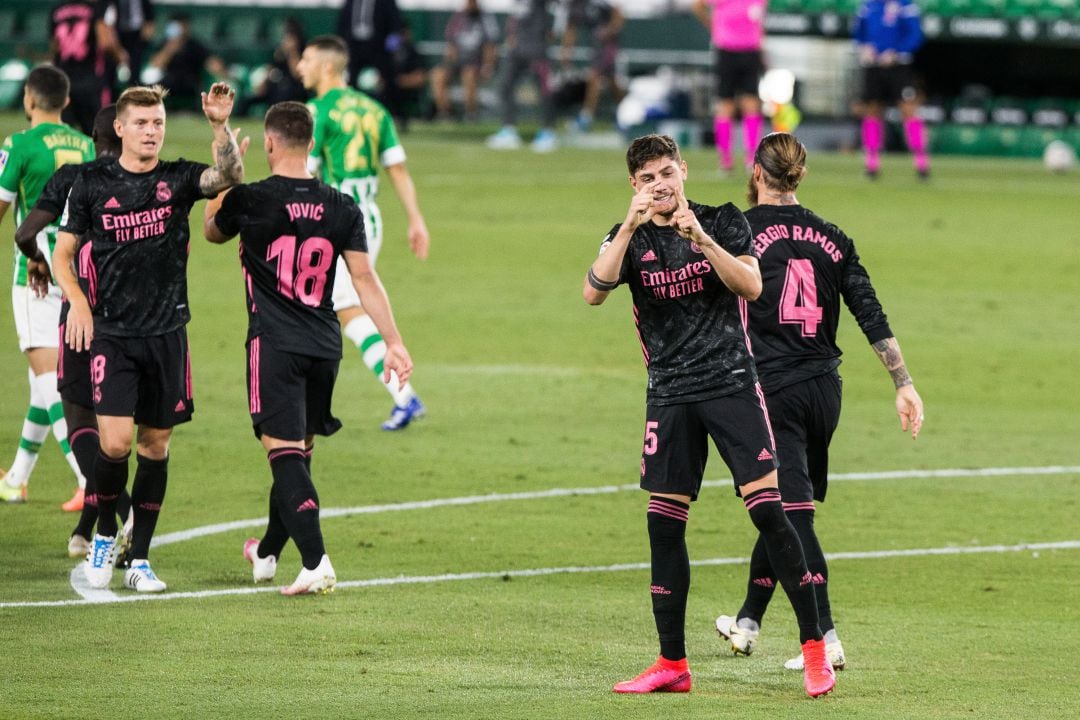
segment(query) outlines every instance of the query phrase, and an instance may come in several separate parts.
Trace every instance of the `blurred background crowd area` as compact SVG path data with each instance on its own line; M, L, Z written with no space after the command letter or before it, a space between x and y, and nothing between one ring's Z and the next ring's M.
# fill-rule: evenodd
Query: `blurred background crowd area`
M505 56L506 25L517 5L535 0L290 0L101 0L102 19L125 45L134 44L129 68L108 57L108 81L116 92L128 84L162 82L173 87L170 111L197 110L197 91L214 79L229 80L239 92L239 114L260 115L271 102L307 97L294 67L306 39L323 33L341 33L341 18L360 2L393 6L403 23L384 49L399 91L390 108L407 131L408 122L494 123L498 115L498 59ZM1061 140L1080 151L1080 0L918 0L925 42L913 63L923 98L920 113L929 127L935 152L982 155L1040 156L1050 141ZM693 0L609 0L623 17L615 63L616 92L603 94L591 132L622 130L624 135L643 128L617 122L617 106L622 93L636 77L661 78L666 102L646 119L692 145L707 142L714 78L709 31L692 13ZM844 149L858 146L857 132L851 120L857 110L859 67L851 33L860 0L769 0L764 48L767 67L791 70L795 79L793 104L800 109L804 130L817 147ZM45 0L5 0L0 8L0 108L18 108L24 76L34 64L50 60L53 47L51 12L58 3ZM582 99L590 59L588 31L568 36L567 5L583 0L553 0L547 4L555 18L549 40L557 103L568 132ZM448 72L447 45L453 16L468 9L482 13L492 23L492 66L479 71L474 97L469 99L458 74ZM382 82L377 68L354 68L353 85L377 94ZM537 112L538 91L527 82L516 90L523 115ZM440 84L448 99L437 105Z

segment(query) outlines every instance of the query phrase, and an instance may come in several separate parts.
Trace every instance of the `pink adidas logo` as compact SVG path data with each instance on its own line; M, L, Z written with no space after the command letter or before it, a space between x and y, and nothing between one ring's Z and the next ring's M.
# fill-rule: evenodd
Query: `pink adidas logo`
M299 505L296 512L301 512L313 510L318 510L318 506L313 499L309 498Z
M185 402L182 398L177 404L175 408L174 407L174 412L183 412L186 408Z
M641 262L654 262L658 259L655 253L652 249L650 249L640 257Z
M112 197L105 203L104 208L107 209L117 209L121 207L120 202L114 197Z
M769 451L767 448L763 448L757 457L757 461L765 461L773 459L773 455Z

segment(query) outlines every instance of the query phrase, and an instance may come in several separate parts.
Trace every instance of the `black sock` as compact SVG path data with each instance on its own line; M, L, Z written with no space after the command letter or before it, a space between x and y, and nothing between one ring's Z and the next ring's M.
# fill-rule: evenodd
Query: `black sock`
M755 526L759 531L767 549L770 562L795 612L800 631L800 644L812 639L821 640L822 636L818 623L818 616L814 589L798 536L782 507L779 490L767 488L752 493L744 497L744 502Z
M818 610L820 630L825 633L836 627L831 614L831 607L828 595L828 569L825 557L814 529L815 510L788 511L787 515L799 537L814 588Z
M131 510L132 504L131 497L126 490L122 490L117 500L116 508L116 512L118 519L118 523L122 525L127 519Z
M160 460L154 460L137 454L137 468L131 492L131 504L134 514L134 519L130 555L131 559L146 559L166 491L168 468L168 457Z
M268 456L277 492L276 503L281 520L300 551L304 567L310 571L316 568L325 552L319 519L318 496L307 470L304 450L294 448L281 448L269 451Z
M95 460L93 472L98 506L97 533L106 537L116 537L118 529L116 514L116 506L120 495L126 486L128 477L128 463L130 452L119 458L110 458L99 450Z
M776 582L776 578L769 560L767 547L760 532L750 557L749 577L746 597L743 605L737 615L737 619L748 618L761 625L765 613L774 593Z
M314 443L305 447L305 463L309 476L311 476L311 470L312 460L314 449Z
M278 507L278 498L279 492L277 483L273 483L269 495L269 506L267 527L258 547L258 556L264 558L272 556L278 558L289 538L288 530L282 520Z
M79 427L69 431L69 443L79 468L86 480L84 495L84 504L78 521L73 533L92 540L93 531L98 515L98 504L94 468L94 462L99 450L99 434L95 427Z
M685 537L689 505L669 498L651 496L648 507L647 518L651 552L651 591L653 614L659 637L661 656L669 660L680 660L686 658L685 641L685 614L690 581L690 567Z

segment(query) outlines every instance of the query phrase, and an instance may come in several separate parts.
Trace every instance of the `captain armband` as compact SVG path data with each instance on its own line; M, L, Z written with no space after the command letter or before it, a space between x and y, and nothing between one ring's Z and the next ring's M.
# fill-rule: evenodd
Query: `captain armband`
M590 267L587 273L587 281L591 287L598 291L605 292L609 292L617 287L619 283L618 280L612 281L605 281L598 278Z

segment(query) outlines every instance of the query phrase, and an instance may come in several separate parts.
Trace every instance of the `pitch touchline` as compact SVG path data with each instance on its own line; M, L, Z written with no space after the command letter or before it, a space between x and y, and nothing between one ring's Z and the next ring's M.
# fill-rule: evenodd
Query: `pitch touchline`
M648 563L626 563L603 566L575 566L417 576L402 576L338 582L337 588L358 588L493 579L525 578L566 574L578 574L648 570L652 566ZM827 553L826 558L831 561L844 560L1018 552L1030 551L1080 549L1080 539L1070 541L962 547L949 547ZM75 600L9 602L0 603L0 608L60 607L184 599L196 599L216 597L246 595L279 591L279 586L251 586L225 589L141 595L137 594L105 596ZM750 560L744 556L690 561L693 566L711 566L745 564Z
M528 500L575 496L599 495L639 490L637 483L579 488L556 488L545 490L457 497L387 504L339 508L324 508L319 512L322 519L354 515L472 505L493 502ZM835 474L830 476L830 481L886 480L1029 475L1047 475L1080 473L1080 466L1046 466L1036 467L919 470L909 470ZM151 548L241 529L265 526L265 517L214 524L160 535L152 540ZM731 479L704 481L703 487L725 487L731 485Z

